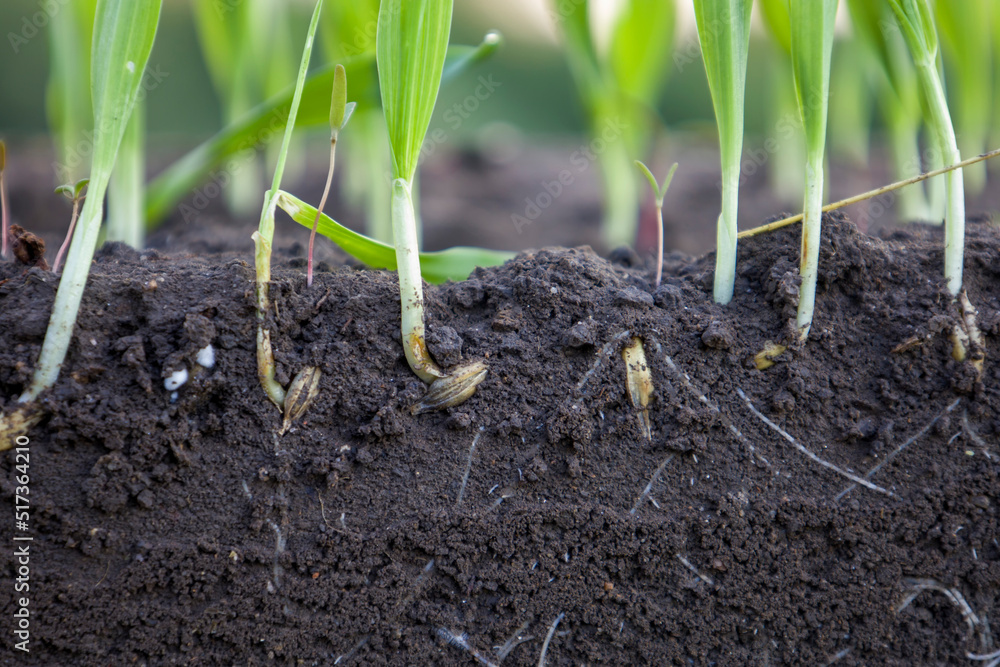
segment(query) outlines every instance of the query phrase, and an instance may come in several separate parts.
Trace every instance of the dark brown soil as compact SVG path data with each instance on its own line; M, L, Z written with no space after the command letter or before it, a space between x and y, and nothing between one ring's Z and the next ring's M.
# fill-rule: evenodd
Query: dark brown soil
M946 331L954 315L940 281L941 233L917 227L878 239L862 235L843 217L825 223L816 321L808 345L794 346L763 373L751 361L767 340L789 340L796 292L797 227L741 243L735 301L725 308L711 302L712 259L669 254L666 282L658 291L626 252L610 264L585 248L541 250L427 292L432 350L443 362L485 358L491 372L471 401L448 412L411 416L408 409L425 391L406 366L399 340L396 276L335 266L307 290L301 258L275 258L275 327L279 379L284 383L306 364L321 368L320 395L300 424L280 438L281 417L256 383L252 275L248 255L169 256L105 245L95 262L69 356L57 386L42 397L49 417L30 434L31 654L7 653L2 664L397 664L538 664L548 634L546 664L867 665L969 664L965 654L996 651L989 624L1000 617L1000 550L997 515L1000 462L1000 233L985 223L969 224L965 282L988 338L985 374L952 360ZM50 272L2 263L0 275L0 407L10 411L37 358L57 282ZM653 375L652 442L645 441L627 397L621 350L628 334L642 336ZM8 522L0 562L4 646L13 647L14 530ZM218 363L193 377L172 400L162 381L211 342ZM15 458L3 453L0 498L14 505ZM860 488L789 442L858 477L882 465ZM904 352L890 351L915 335L926 342Z

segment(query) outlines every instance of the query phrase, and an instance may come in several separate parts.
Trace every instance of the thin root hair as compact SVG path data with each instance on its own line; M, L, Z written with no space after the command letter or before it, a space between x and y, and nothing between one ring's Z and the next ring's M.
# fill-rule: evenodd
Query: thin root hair
M831 470L867 488L891 497L896 497L893 493L831 463L821 458L802 445L793 437L755 408L751 401L741 389L737 387L736 392L745 402L750 410L769 427L778 433L803 454L818 464Z

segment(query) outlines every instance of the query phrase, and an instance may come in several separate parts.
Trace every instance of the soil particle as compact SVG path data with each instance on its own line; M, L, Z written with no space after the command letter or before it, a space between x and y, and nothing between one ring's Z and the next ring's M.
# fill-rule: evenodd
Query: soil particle
M513 646L503 665L536 665L547 630L560 618L545 655L551 664L967 664L966 653L991 651L985 624L999 617L1000 364L997 337L989 334L983 378L968 390L967 367L952 360L947 324L954 316L943 286L940 230L910 226L882 239L863 235L844 217L826 217L814 334L762 373L750 360L794 318L797 229L773 233L741 243L735 299L723 308L711 302L712 259L668 255L663 285L653 293L645 267L605 261L587 249L542 249L424 293L435 354L487 360L491 371L474 396L459 408L413 417L407 408L427 390L409 371L399 343L398 281L390 273L334 267L307 290L303 273L275 260L272 321L279 376L289 378L308 365L323 369L318 394L307 414L280 438L281 415L265 397L256 378L253 278L248 256L169 257L106 247L94 264L63 373L41 400L47 417L31 436L32 650L24 664L473 664L467 645L497 664L500 646ZM0 408L10 411L38 355L58 278L43 270L0 264ZM999 311L1000 234L985 222L968 226L966 288L982 314ZM642 336L657 395L650 407L653 440L646 443L627 397L620 350L631 336ZM181 387L174 403L157 378L210 342L217 350L216 365ZM14 504L15 458L0 456L2 502ZM961 595L983 624L970 627L957 605L926 581ZM8 549L0 557L7 587L17 563ZM890 351L920 331L925 342L898 354ZM8 603L3 632L13 631Z
M16 224L11 224L8 233L14 258L19 263L27 267L36 267L44 271L49 270L49 265L44 256L45 252L45 242L40 237Z

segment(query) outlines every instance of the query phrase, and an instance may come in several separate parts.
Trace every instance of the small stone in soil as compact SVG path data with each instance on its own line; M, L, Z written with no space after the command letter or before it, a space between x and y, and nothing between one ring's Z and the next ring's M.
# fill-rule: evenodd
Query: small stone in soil
M615 297L615 306L621 306L644 307L650 307L654 305L654 297L650 294L639 289L633 286L629 286L619 291Z
M715 349L726 350L732 346L733 342L733 333L727 326L718 321L712 321L702 336L702 341L707 347Z

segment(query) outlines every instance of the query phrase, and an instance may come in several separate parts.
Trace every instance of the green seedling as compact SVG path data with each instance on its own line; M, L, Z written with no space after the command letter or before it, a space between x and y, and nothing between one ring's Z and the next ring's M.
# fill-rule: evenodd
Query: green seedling
M9 215L6 192L5 176L6 160L6 145L4 141L0 140L0 237L0 259L6 259L9 255Z
M50 68L46 94L46 109L49 126L54 136L56 153L59 164L56 175L57 182L73 183L86 176L87 164L79 155L79 149L86 137L85 131L93 126L93 116L90 83L91 44L97 4L97 0L75 0L64 4L52 15L49 33Z
M55 190L55 194L60 194L71 200L72 204L72 210L71 221L65 238L58 252L52 267L52 272L58 274L64 256L69 246L77 221L80 203L86 198L84 191L89 183L89 179L82 179L73 184L67 184L59 186Z
M608 248L635 242L638 219L638 185L629 163L645 151L656 122L656 104L666 82L676 20L674 0L625 0L611 27L608 48L599 49L591 28L590 3L586 0L555 3L565 44L565 53L588 119L589 131L594 138L600 137L605 148L597 155L604 183L605 209L603 235ZM621 135L608 141L605 132L611 127L621 127Z
M898 30L886 30L885 26L894 24L895 19L888 4L866 0L847 0L855 39L850 44L859 43L860 51L867 61L879 65L873 69L876 102L885 127L897 179L908 179L920 174L922 164L919 141L922 116L919 82L905 43ZM899 196L899 218L905 220L930 220L934 217L924 187L904 189Z
M824 185L824 170L830 75L837 0L816 0L808 2L790 2L791 52L796 92L806 140L806 185L800 261L800 274L802 278L797 316L797 324L802 340L807 338L812 322L815 303Z
M29 403L56 381L68 349L102 221L104 198L126 126L138 96L141 80L155 37L162 0L98 0L92 51L91 74L91 93L95 126L89 193L75 230L39 359L30 384L19 399L19 403Z
M660 287L662 277L663 255L663 244L664 238L662 207L664 199L678 165L674 163L667 173L662 185L658 185L655 178L649 168L640 161L636 160L635 163L647 178L654 195L657 214L657 255L655 287Z
M722 167L722 205L717 227L716 268L714 282L714 298L717 303L725 304L732 300L735 282L738 198L743 139L744 105L745 84L752 2L748 0L694 0L695 14L706 72L718 126Z
M145 104L141 99L136 104L123 136L117 160L108 189L108 212L106 240L123 242L135 248L142 248L145 240L145 225L143 220L145 191Z
M888 0L915 63L918 76L927 104L927 119L943 155L945 164L955 164L962 161L945 94L943 81L938 68L938 38L933 16L928 0ZM944 273L948 290L953 297L957 297L962 287L965 222L964 184L963 171L957 169L949 172L946 179L945 250Z
M228 178L228 172L222 172L223 166L239 154L257 146L274 133L283 131L291 116L290 112L295 93L295 86L261 104L202 144L193 149L158 175L147 187L146 218L147 226L154 226L177 210L177 204L203 181L211 177L221 179ZM308 76L300 96L301 106L297 108L296 122L299 128L325 126L329 121L329 95L335 72L335 65L321 67ZM358 103L357 113L378 104L378 91L363 82L376 79L375 60L372 54L362 54L343 63ZM495 53L502 42L495 33L490 33L479 46L449 46L443 80L450 80ZM191 212L182 204L179 209L182 217Z
M421 147L428 128L440 86L451 25L453 0L383 0L380 8L376 42L377 61L383 108L390 142L393 170L391 213L401 300L401 334L405 355L413 372L431 387L428 395L442 395L448 397L436 408L456 404L468 398L485 376L485 365L476 361L446 374L432 358L426 346L424 331L424 302L419 260L415 210L412 189Z
M274 219L281 182L303 91L323 0L317 0L308 30L289 111L282 142L274 172L271 189L266 193L261 213L258 230L253 236L255 247L256 293L258 322L257 351L258 378L267 396L276 407L289 415L285 388L277 381L270 329L267 323L267 315L270 309L269 291L271 271L271 254L274 232ZM301 390L305 378L319 371L310 367L301 370L291 385ZM295 412L299 416L308 405L300 409L296 400Z
M798 131L798 125L790 120L798 118L798 105L795 90L791 56L791 30L787 0L758 0L759 14L771 38L763 55L766 59L767 94L770 103L766 107L768 127L782 133L781 148L773 153L768 171L768 182L780 202L788 205L800 203L805 184L802 162L806 152L802 133Z
M348 254L370 268L397 271L397 259L395 247L351 230L324 214L316 215L320 211L289 193L281 191L276 204L302 226L311 229L314 223L319 234L331 240ZM419 261L422 278L430 283L438 284L448 280L459 281L466 280L476 267L498 266L514 257L514 253L480 248L459 246L440 251L419 253Z
M271 47L273 43L269 35L260 34L258 16L262 3L247 1L225 5L225 11L221 11L219 0L195 0L192 5L194 22L201 49L211 80L221 104L224 124L234 123L250 111L262 98L262 77L268 62L257 62L260 41L264 38ZM231 211L240 216L251 215L257 200L261 178L259 162L254 156L242 162L240 169L230 175L231 181L226 189L226 201Z
M308 252L307 271L307 286L311 287L313 279L313 261L314 245L318 222L328 196L334 171L337 142L339 133L346 125L357 103L347 104L346 73L342 65L336 65L332 96L330 115L330 126L331 130L329 167L323 193L311 230Z
M993 50L991 16L997 10L995 0L935 0L934 5L935 18L939 31L941 48L951 87L949 91L955 113L956 134L961 154L974 155L984 152L996 112L993 108L991 60ZM965 189L972 195L979 193L985 185L986 175L984 164L965 170Z
M352 80L352 86L359 90L369 91L375 100L373 104L362 104L352 117L351 141L344 145L341 150L352 168L342 173L342 192L349 205L364 211L367 235L384 242L391 243L390 194L384 175L391 170L385 123L378 102L377 73L373 67L363 73L370 78L366 81ZM332 4L321 19L320 32L327 62L345 62L362 55L375 56L375 30L379 9L379 0L356 0L352 2L340 2Z

